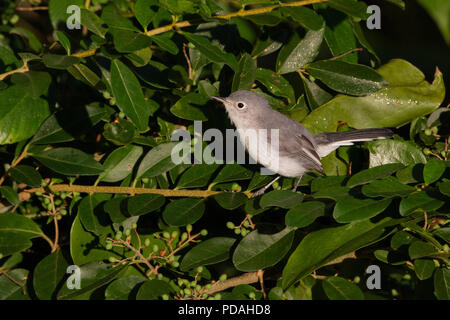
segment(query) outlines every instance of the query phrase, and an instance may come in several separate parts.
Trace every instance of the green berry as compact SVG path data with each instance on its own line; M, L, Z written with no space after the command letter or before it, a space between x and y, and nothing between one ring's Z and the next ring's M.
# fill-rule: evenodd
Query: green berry
M212 284L206 284L205 287L207 290L211 289L212 288Z
M192 225L190 224L189 223L186 227L187 232L191 232L192 230Z
M220 281L224 282L227 278L227 275L226 274L222 274L219 279L219 281Z
M133 223L132 225L132 229L137 229L137 223Z
M163 279L163 275L159 273L157 276L158 279L161 280Z
M200 234L203 236L205 236L209 233L208 232L206 229L202 229L204 230L201 230Z
M158 245L154 244L156 245L153 245L152 251L155 252L157 252L159 249Z
M109 260L109 262L113 263L117 261L117 259L116 258L111 256L108 260Z
M179 234L179 232L177 231L173 231L171 235L172 238L176 238Z
M395 296L393 297L398 296L398 291L396 289L392 289L391 292L392 296Z
M234 229L235 226L233 222L229 221L226 223L226 227L229 229Z
M196 285L195 288L196 291L201 291L201 287L202 289L201 285Z
M185 294L187 295L191 295L191 290L189 288L185 288L184 291Z
M147 245L147 248L150 244L150 240L148 237L147 239L145 239L144 243L146 247Z
M131 230L130 229L126 229L125 231L125 235L128 236L131 234Z
M431 153L430 149L426 148L423 149L424 154L429 155Z
M242 228L241 230L241 234L244 238L248 233L248 230L244 228Z
M111 97L110 93L107 91L103 91L103 97L106 99L110 99Z
M438 128L435 126L431 128L431 131L435 134L439 133L438 132Z
M115 236L115 240L120 240L122 236L123 235L121 231L118 231Z
M195 288L197 284L197 282L196 281L192 281L190 284L190 286Z
M433 261L435 265L436 268L440 267L440 263L437 259L433 259Z
M108 243L107 243L105 247L107 251L108 250L111 250L113 247L112 243L110 242Z
M431 130L427 128L427 130L426 128L424 132L425 134L425 135L429 136L433 133L432 132Z
M235 230L234 228L234 233L238 235L241 233L241 229L237 228Z
M202 298L206 299L208 296L208 294L207 293L203 293L202 296Z
M446 253L448 253L450 249L448 244L444 244L443 247L443 251Z
M203 272L203 266L199 266L198 268L197 266L197 272L199 273Z
M61 209L60 212L60 214L64 216L65 215L67 215L67 210L65 209Z
M177 281L179 287L182 287L184 283L182 279L179 279L178 282Z
M167 232L163 232L163 236L164 238L169 239L170 238L170 234Z
M247 228L251 225L250 224L248 220L246 220L243 222L243 226Z
M35 195L40 196L42 196L42 192L41 191L37 191L36 190Z
M180 264L178 261L174 261L176 262L172 262L174 263L172 264L174 268L178 268Z
M181 239L179 240L184 241L187 239L188 235L185 231L183 234L182 232Z
M56 206L57 206L61 205L62 201L61 199L56 199L54 202Z
M163 300L169 300L169 296L167 294L163 294L162 297Z
M149 183L149 178L142 178L142 182L146 184Z
M256 297L255 293L254 292L250 292L249 294L249 298L251 299L255 299Z
M214 299L217 300L221 300L221 294L219 293L215 295L214 294Z
M405 274L403 277L403 279L407 280L411 280L411 275L409 274Z
M354 283L358 284L360 281L361 280L359 276L355 276L353 280L354 282Z

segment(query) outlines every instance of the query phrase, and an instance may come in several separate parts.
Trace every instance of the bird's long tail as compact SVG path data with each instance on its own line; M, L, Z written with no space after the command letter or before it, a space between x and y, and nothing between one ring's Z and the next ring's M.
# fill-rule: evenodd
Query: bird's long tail
M324 157L336 149L341 146L346 146L353 145L354 142L371 141L373 140L390 138L393 136L393 132L389 129L385 128L372 128L370 129L362 129L344 132L337 132L323 133L314 135L317 151L320 157Z

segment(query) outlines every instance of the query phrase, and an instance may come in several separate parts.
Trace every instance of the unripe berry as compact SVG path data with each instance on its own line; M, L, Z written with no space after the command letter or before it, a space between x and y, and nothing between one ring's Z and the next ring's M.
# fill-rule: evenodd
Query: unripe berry
M109 262L113 263L117 261L117 259L116 258L111 256L108 260L109 260Z
M132 229L137 229L137 223L133 223L132 225Z
M173 231L171 235L172 238L176 238L179 234L179 232L177 231Z
M186 227L187 232L191 232L192 230L192 225L190 224L189 223Z
M226 280L227 279L227 275L226 274L222 274L219 279L219 281L223 281L222 282Z
M424 135L430 136L432 134L431 130L427 128L428 129L425 129L424 133L426 134Z
M167 294L163 294L162 297L163 300L169 300L169 296Z
M437 134L438 132L438 128L435 126L431 128L432 133Z
M178 282L177 281L179 287L182 287L184 283L182 279L179 279Z
M147 245L147 248L150 244L150 240L148 237L147 239L145 239L144 243L146 247Z
M431 153L430 149L426 148L424 148L423 151L425 155L429 155Z
M233 222L229 221L226 223L226 227L230 229L234 229L235 226Z
M115 240L120 240L122 236L122 232L120 231L118 231L115 236Z
M174 261L176 262L172 262L174 263L172 264L174 268L178 268L180 264L178 261Z
M207 290L208 290L212 288L212 284L208 283L210 284L206 284L205 287Z
M241 229L237 228L235 230L234 228L234 233L238 235L241 233Z
M153 249L152 247L153 252L157 252L159 248L158 245L154 244L156 245L153 245Z
M403 277L403 279L407 280L411 280L411 275L409 274L405 274Z
M164 232L163 235L164 238L169 239L170 238L170 234L168 232Z
M108 243L107 243L105 247L107 251L108 250L111 250L113 247L112 243L110 242Z
M61 209L60 212L60 214L64 216L67 215L67 210L65 209Z
M250 292L249 294L249 298L251 299L255 299L256 297L255 293L254 292Z
M198 266L200 267L197 267L197 272L200 273L203 271L203 267L202 266Z
M146 184L149 183L149 178L142 178L142 182Z
M243 222L243 226L247 228L251 225L250 224L248 220L246 220Z
M216 293L218 294L214 295L214 299L217 300L221 300L221 294L220 293Z
M205 236L209 233L208 232L206 229L202 229L204 230L201 230L200 234L203 236Z
M185 288L184 291L184 292L186 295L190 295L191 294L191 290L189 288Z
M248 230L244 228L242 228L241 230L241 234L244 238L248 233Z

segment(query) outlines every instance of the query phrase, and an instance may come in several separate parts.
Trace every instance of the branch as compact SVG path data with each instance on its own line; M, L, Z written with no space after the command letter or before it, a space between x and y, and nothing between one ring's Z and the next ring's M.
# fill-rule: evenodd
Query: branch
M25 73L29 71L29 69L26 63L23 66L17 69L1 74L0 75L0 81L4 80L7 77L13 74L18 73Z
M218 292L223 291L230 288L235 287L242 284L250 284L255 283L259 281L259 273L257 272L249 272L251 273L246 273L236 277L228 279L224 281L218 281L214 283L210 289L205 291L205 293L210 294L212 294Z

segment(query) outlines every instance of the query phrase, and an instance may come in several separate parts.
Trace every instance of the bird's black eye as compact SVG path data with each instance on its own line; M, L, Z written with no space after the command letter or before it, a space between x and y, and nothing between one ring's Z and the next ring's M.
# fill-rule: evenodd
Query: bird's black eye
M245 103L241 102L238 102L237 105L238 109L242 109L245 108L246 104L245 106Z

